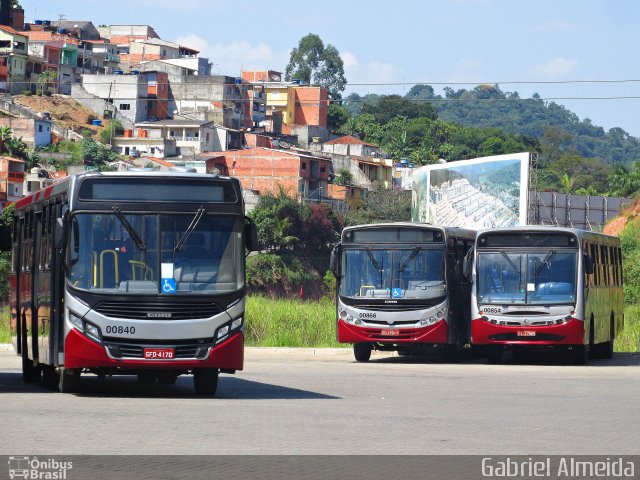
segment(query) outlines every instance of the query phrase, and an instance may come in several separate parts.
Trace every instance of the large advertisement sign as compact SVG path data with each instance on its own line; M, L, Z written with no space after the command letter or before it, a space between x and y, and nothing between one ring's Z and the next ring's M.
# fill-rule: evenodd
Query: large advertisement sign
M520 153L479 158L441 164L429 165L413 171L412 221L425 222L441 226L452 226L475 229L518 226L527 224L527 203L530 153Z

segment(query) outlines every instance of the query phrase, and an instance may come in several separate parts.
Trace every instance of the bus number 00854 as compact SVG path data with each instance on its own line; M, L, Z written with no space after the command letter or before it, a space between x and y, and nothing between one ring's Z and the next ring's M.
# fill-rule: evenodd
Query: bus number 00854
M104 331L108 334L134 334L136 330L134 326L107 326Z

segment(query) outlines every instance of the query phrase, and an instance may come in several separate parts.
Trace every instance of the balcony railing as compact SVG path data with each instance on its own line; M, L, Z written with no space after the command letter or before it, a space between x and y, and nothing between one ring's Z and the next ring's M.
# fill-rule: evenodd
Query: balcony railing
M23 172L8 172L7 177L7 179L11 182L22 182L24 181L25 173Z

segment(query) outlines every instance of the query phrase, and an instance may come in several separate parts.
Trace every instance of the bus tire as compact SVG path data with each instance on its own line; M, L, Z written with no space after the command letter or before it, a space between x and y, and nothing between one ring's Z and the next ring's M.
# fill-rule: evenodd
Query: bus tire
M614 347L615 329L615 320L612 314L610 322L610 335L609 340L605 342L598 345L598 356L603 359L611 359L613 356Z
M74 393L78 391L80 384L80 371L76 370L72 370L70 371L61 367L58 374L58 389L60 393Z
M501 363L503 351L503 347L500 345L488 345L485 347L485 351L488 363L492 364L496 364Z
M357 362L368 362L370 359L372 351L372 345L368 343L355 343L353 347L354 355Z
M206 395L211 396L215 395L217 389L219 373L219 369L207 368L195 369L193 373L194 381L194 389L197 395Z
M24 333L26 328L26 322L23 322L22 347L22 351L21 355L22 361L22 371L23 381L26 383L30 383L39 382L41 377L41 372L40 368L34 365L32 360L28 358L27 338Z

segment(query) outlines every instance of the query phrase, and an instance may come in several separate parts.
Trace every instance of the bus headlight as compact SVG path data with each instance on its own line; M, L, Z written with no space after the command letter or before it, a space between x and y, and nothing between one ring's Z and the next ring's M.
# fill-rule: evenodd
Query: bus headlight
M349 323L354 323L355 319L351 315L347 315L346 317L346 321Z
M220 339L226 336L229 332L229 325L226 325L218 329L217 335L217 339Z
M69 320L72 325L77 329L82 332L84 331L83 320L70 311L68 313Z
M232 321L231 326L231 330L234 330L242 326L243 321L243 317L240 317Z
M100 328L88 322L85 322L85 334L90 338L91 338L97 342L100 343L102 340Z
M347 314L346 310L341 310L339 313L340 318L344 319L347 318L348 314Z
M437 318L439 319L443 319L445 315L445 312L443 311L438 311L437 314Z

